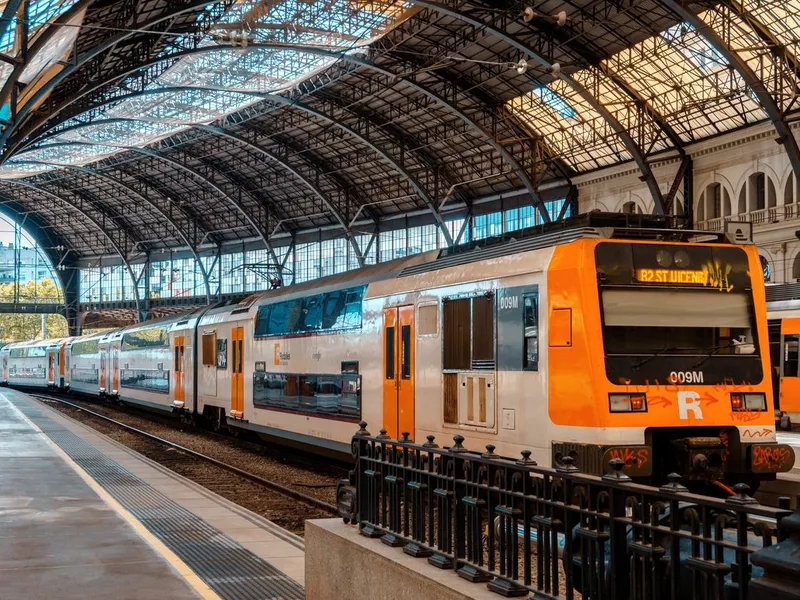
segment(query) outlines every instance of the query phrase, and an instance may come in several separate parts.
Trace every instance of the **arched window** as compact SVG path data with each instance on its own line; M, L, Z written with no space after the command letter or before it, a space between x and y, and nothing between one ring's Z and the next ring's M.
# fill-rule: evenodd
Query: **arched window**
M767 259L763 255L759 255L760 260L764 278L764 282L770 282L772 278L772 269L771 265Z
M792 279L796 281L800 281L800 253L794 259L792 267Z
M795 185L796 177L792 174L788 179L785 185L784 192L784 205L789 205L794 204L795 200Z
M748 184L750 200L749 212L775 207L777 204L777 195L775 186L771 179L762 172L756 172L748 177Z

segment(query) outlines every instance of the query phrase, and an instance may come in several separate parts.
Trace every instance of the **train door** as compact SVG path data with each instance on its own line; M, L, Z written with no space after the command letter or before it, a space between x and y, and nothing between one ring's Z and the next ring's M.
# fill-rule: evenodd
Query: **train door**
M119 384L120 378L119 359L120 349L119 342L111 345L110 349L111 355L111 393L118 396L120 386Z
M232 382L231 399L231 415L239 418L243 418L244 398L244 391L243 368L244 360L243 353L244 327L233 327L231 337L232 345L232 359L231 378Z
M108 391L106 385L106 374L107 348L103 345L100 349L100 363L99 384L101 393L105 393Z
M782 320L781 327L780 384L779 403L780 410L784 412L800 413L800 318L788 318Z
M65 368L66 352L65 350L66 346L66 342L62 342L60 346L58 354L58 370L59 380L57 384L59 388L63 388L65 384Z
M4 352L2 359L2 380L5 382L9 381L8 380L8 354Z
M412 440L415 435L414 348L414 307L410 305L384 309L384 427L391 438L398 439L403 432L408 432Z
M55 369L56 355L55 351L48 350L48 365L47 378L48 384L55 385Z
M176 336L174 346L174 401L185 402L185 366L184 362L185 348L185 340L184 336Z

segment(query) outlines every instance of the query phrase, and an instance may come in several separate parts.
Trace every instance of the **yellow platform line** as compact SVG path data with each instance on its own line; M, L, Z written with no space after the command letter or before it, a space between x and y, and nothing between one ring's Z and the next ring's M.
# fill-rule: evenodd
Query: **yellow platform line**
M152 547L170 564L201 597L206 600L222 600L199 576L193 572L189 566L148 530L124 507L117 501L103 488L59 446L7 398L4 394L0 393L0 397L6 400L13 409L36 431L41 434L47 442L63 459L87 484L99 497L113 509Z

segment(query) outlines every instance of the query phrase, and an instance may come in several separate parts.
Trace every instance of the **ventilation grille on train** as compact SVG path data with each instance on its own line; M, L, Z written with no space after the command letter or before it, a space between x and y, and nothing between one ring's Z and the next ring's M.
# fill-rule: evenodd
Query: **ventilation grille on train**
M800 283L788 283L786 284L769 285L765 286L766 296L766 301L769 302L784 301L800 299Z
M586 227L549 233L528 238L524 238L506 243L483 248L478 247L470 251L446 255L439 258L432 262L411 266L404 269L397 277L404 277L432 271L520 253L571 242L583 238L596 238L603 237L597 229Z

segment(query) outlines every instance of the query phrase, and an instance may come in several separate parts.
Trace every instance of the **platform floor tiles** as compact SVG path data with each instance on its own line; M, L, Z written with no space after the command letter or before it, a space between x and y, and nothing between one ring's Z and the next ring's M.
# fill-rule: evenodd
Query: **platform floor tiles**
M170 599L199 598L294 600L304 598L304 548L302 539L155 463L20 392L7 389L0 392L0 548L0 600L36 598Z

